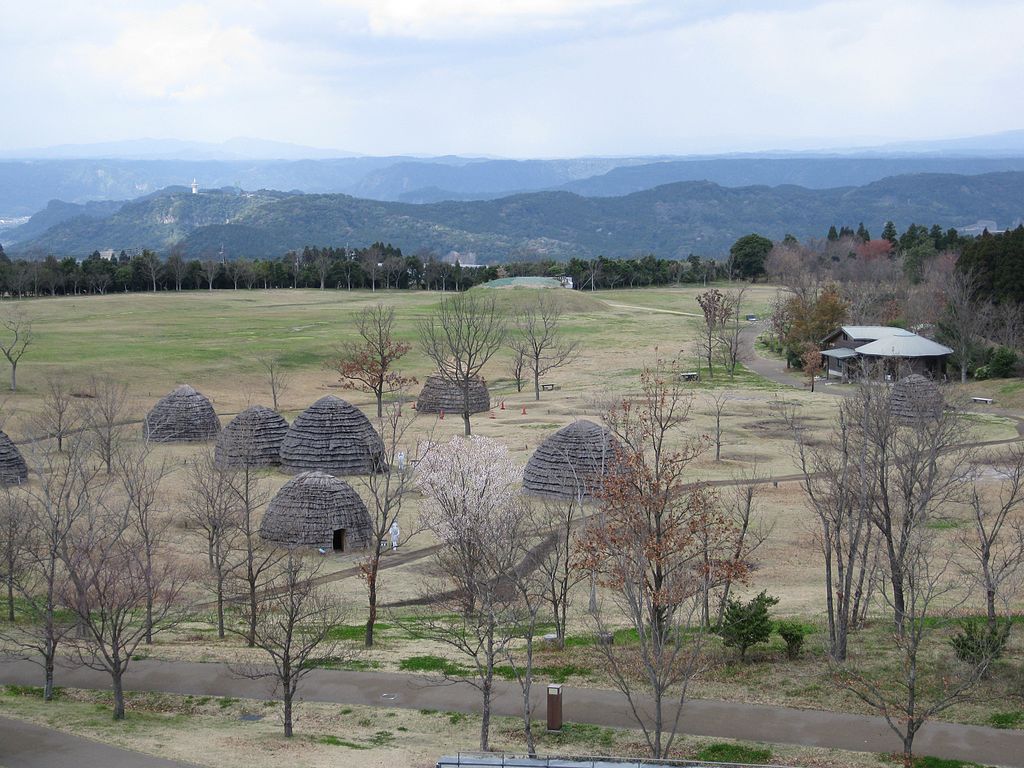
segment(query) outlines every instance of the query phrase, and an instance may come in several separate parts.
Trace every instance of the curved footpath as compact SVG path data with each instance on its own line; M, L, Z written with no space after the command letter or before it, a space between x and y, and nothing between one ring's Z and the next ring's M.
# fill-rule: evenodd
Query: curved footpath
M679 732L686 734L880 753L898 751L901 743L881 718L851 714L709 700L690 700L685 707ZM307 701L418 709L423 708L471 713L479 710L479 694L465 685L442 684L420 676L395 673L316 670L305 679L300 690L301 698ZM225 664L145 660L134 662L125 678L125 690L260 699L272 698L272 681L236 678ZM1024 732L931 721L924 726L915 741L918 754L979 762L988 765L1024 767ZM614 690L563 687L565 721L632 729L636 726L624 697ZM109 689L109 676L87 668L59 669L56 684L67 687ZM27 661L0 662L0 684L39 685L39 668ZM517 684L496 680L492 712L499 715L518 716L521 706L521 694ZM536 711L543 718L545 686L538 685L533 692Z

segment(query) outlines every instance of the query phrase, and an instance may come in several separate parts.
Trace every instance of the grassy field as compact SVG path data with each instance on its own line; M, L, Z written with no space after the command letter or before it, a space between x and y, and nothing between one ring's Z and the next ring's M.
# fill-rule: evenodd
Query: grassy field
M422 381L432 369L415 344L418 324L427 321L442 295L422 292L278 290L197 292L70 297L18 303L34 319L36 339L19 367L19 390L1 399L5 430L17 440L31 437L46 377L58 373L83 390L92 374L112 375L130 386L132 416L140 419L155 401L178 384L189 383L211 397L223 422L248 405L271 402L258 358L271 355L283 363L293 378L281 408L289 419L325 393L341 396L372 413L368 394L341 388L329 365L340 343L355 339L353 316L359 309L379 302L396 307L399 336L414 345L400 367ZM680 356L692 368L692 347L699 321L695 297L702 287L558 293L566 335L579 341L582 353L572 367L554 372L547 380L558 387L536 403L531 392L517 393L509 375L507 353L500 354L486 369L494 411L474 417L474 433L504 441L520 465L547 435L579 416L599 420L600 402L635 389L641 368L659 358ZM721 664L697 683L695 695L759 702L863 711L858 703L836 692L823 657L821 627L821 558L814 541L814 522L795 483L763 484L759 499L761 522L773 529L741 594L766 590L781 598L775 614L798 618L814 626L803 660L784 662L778 638L742 666L718 648ZM174 730L190 729L191 755L224 755L251 737L260 746L254 768L268 755L293 760L301 751L303 765L325 765L342 753L357 764L384 765L407 753L414 764L453 745L472 748L475 726L462 720L439 732L434 717L370 713L361 718L399 717L386 744L372 743L379 726L354 729L348 717L310 704L310 719L296 726L304 737L289 745L276 738L274 718L240 724L213 704L189 711L181 701L169 706L178 720L166 723L160 711L121 734L101 721L96 702L84 695L59 704L74 729L106 739L175 742ZM840 400L833 394L813 393L775 384L744 368L737 375L694 384L690 434L712 434L712 396L730 397L723 421L722 462L707 453L692 465L694 481L781 476L795 472L783 408L797 408L814 431L826 434ZM444 646L417 639L392 623L385 611L378 647L360 657L359 668L412 672L432 664L458 662ZM581 686L608 686L590 642L594 634L581 593L571 621L577 640L567 652L544 652L540 677ZM235 661L250 655L237 640L217 641L208 617L200 611L190 623L162 637L144 653L162 658ZM155 449L175 469L165 487L161 507L172 520L172 543L182 558L202 566L203 544L180 524L186 465L204 446L166 446ZM325 570L337 577L329 586L349 612L345 638L358 640L365 598L364 584L353 574L358 554L331 555ZM380 599L389 604L420 598L433 573L430 557L415 558L383 573ZM1012 724L1020 706L1008 701L1024 684L1009 678L990 691L993 701L948 712L948 718L985 724L1002 715ZM969 416L974 437L988 441L1016 437L1017 422L1000 409L981 407ZM444 439L462 432L461 419L421 415L416 420L410 440ZM1015 382L978 382L970 391L998 391L997 406L1024 402L1024 393ZM885 641L884 621L859 637L855 655L887 663L876 651ZM29 697L8 696L0 701L0 710L35 719L51 717ZM532 288L487 291L509 315L534 297ZM816 765L877 765L875 757L830 757L812 751L798 755ZM750 288L743 312L762 314L777 290L769 285ZM259 481L270 495L288 479L282 472L265 471ZM406 507L402 529L414 529L419 507L415 499ZM414 556L435 542L421 534L407 548ZM615 734L614 747L628 750L636 734ZM1006 663L1017 666L1024 650L1016 641ZM797 761L798 754L776 750L775 759ZM956 536L955 520L942 535ZM360 745L331 744L328 737ZM216 765L239 765L226 757ZM139 427L128 427L137 440Z

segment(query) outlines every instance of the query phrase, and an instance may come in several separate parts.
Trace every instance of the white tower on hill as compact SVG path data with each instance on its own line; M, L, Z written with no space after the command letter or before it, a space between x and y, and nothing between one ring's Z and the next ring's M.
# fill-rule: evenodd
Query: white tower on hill
M196 179L194 178L192 183L191 186L192 194L197 194L198 192L199 186Z

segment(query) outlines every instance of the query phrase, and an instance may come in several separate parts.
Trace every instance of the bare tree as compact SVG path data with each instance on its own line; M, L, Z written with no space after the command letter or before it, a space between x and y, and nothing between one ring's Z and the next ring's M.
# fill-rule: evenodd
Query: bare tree
M281 552L264 544L259 534L257 514L268 501L268 493L260 485L253 468L245 463L231 477L229 492L237 512L237 535L233 537L234 551L231 556L230 575L240 585L245 606L243 613L247 619L246 640L249 647L255 647L256 637L256 625L259 614L259 596L274 567L282 557Z
M730 378L734 377L736 370L744 355L743 334L744 327L741 321L742 307L746 290L745 286L725 293L722 310L723 318L718 327L718 345L721 351L724 365L729 374Z
M578 524L586 519L583 496L579 494L574 498L545 500L533 507L533 525L535 529L549 532L542 555L536 562L537 572L543 581L543 593L550 608L557 644L564 648L573 589L587 578L588 572L580 566L576 529Z
M721 449L723 440L722 417L725 411L727 404L733 399L731 393L719 391L715 393L711 396L712 407L714 418L714 435L715 457L716 462L721 461Z
M154 563L165 542L166 533L170 523L169 518L161 514L161 486L172 470L165 459L158 461L152 456L152 447L147 443L137 449L119 451L116 457L116 474L123 490L127 525L138 550L145 593L145 644L151 644L156 587Z
M114 697L113 717L116 721L124 718L123 678L138 647L151 634L166 630L177 624L184 616L183 593L190 580L187 569L164 555L148 564L136 538L120 512L106 510L100 506L89 509L87 525L78 527L68 542L64 559L75 587L65 590L64 601L74 614L86 636L74 644L78 655L85 666L110 674Z
M891 607L902 616L902 621L892 634L892 665L885 665L883 677L849 664L836 672L840 684L878 712L903 743L903 763L906 768L914 766L913 745L917 734L926 722L954 705L969 700L976 685L986 673L993 659L991 654L985 653L953 669L936 660L927 641L934 628L933 618L940 604L957 586L956 581L949 578L950 553L937 550L934 531L916 530L905 552L902 565L903 587L901 605L891 603Z
M470 388L480 375L483 368L504 343L506 336L506 325L499 312L494 298L482 299L475 296L461 294L442 301L434 316L420 324L420 338L423 351L436 364L439 377L462 392L462 413L465 435L471 435L470 410Z
M521 502L519 490L520 472L509 456L507 447L493 440L476 437L469 440L454 438L447 444L432 446L420 463L418 484L424 496L422 511L425 524L443 544L436 554L436 564L441 577L429 592L442 597L433 601L430 615L421 616L411 627L419 634L445 643L471 663L472 674L450 676L479 690L482 701L480 750L488 751L495 666L514 637L516 596L501 587L501 578L515 569L516 544L525 534L526 508Z
M63 452L63 445L65 438L79 426L81 414L75 406L74 400L65 380L60 376L46 378L43 392L41 407L34 420L36 426L43 434L56 440L58 452Z
M813 447L809 442L809 429L791 414L788 418L794 435L795 457L801 472L804 495L819 524L816 539L824 557L824 588L828 626L828 653L833 662L844 662L848 654L849 634L856 625L861 606L866 603L865 586L871 587L868 575L871 565L869 554L873 548L871 517L874 491L869 465L873 457L868 443L858 425L865 423L873 406L868 388L860 388L855 396L840 406L835 429L825 445Z
M600 492L601 512L598 522L591 522L582 541L585 565L597 572L600 584L609 590L618 615L624 615L637 633L638 645L627 650L613 644L599 645L613 684L625 697L654 758L665 758L671 750L691 681L703 665L704 632L700 607L709 583L721 582L728 570L734 579L743 576L744 563L716 562L706 569L708 543L733 538L732 523L719 511L716 496L706 487L688 483L687 469L705 447L704 439L679 434L688 418L692 397L680 388L677 364L660 362L642 372L640 394L611 407L605 418L610 430L618 437L624 449L617 471L607 478ZM594 617L600 631L611 632L609 613L599 605ZM642 701L644 692L653 699L651 710Z
M719 289L713 288L697 295L696 300L702 310L703 318L703 323L698 343L701 357L706 361L709 377L713 379L713 362L718 352L723 325L728 321L731 311L727 304L726 296Z
M265 374L265 379L270 388L274 410L279 411L279 401L290 387L292 379L291 375L283 366L279 358L268 356L262 356L258 358L258 363Z
M201 261L202 274L208 285L208 290L212 291L219 270L222 262L218 259L210 257L206 258Z
M978 291L977 280L973 273L965 273L956 269L946 282L946 306L940 325L943 337L954 350L953 356L960 369L961 383L966 383L968 371L991 324L991 307L982 301Z
M404 546L417 531L406 523L408 530L402 531L399 520L406 497L414 487L415 474L414 469L419 458L407 452L407 436L415 415L411 409L403 409L403 401L388 404L383 416L378 419L378 431L383 440L384 451L380 458L381 471L364 476L360 480L367 493L371 524L371 539L370 546L360 565L361 575L366 584L368 600L368 613L365 636L365 647L372 647L374 643L374 631L378 614L378 598L382 556L391 538L393 547Z
M148 250L144 250L141 256L137 258L141 273L151 282L151 291L156 293L162 269L162 264L156 254Z
M510 345L514 351L524 359L526 367L532 375L536 400L540 400L540 380L542 376L551 371L572 363L578 356L578 343L563 340L560 330L562 311L556 300L540 292L536 302L519 312L513 321L517 334L510 341Z
M21 307L7 309L0 317L0 350L11 365L11 391L16 391L17 381L16 377L17 367L21 358L35 339L33 331L33 322Z
M120 445L129 402L127 385L106 376L94 376L90 378L89 392L90 396L81 407L80 418L85 430L91 436L91 445L97 456L103 463L108 474L112 473L114 460L117 450Z
M523 388L524 380L524 376L526 369L526 363L525 350L522 345L513 343L510 346L512 354L508 369L516 388L517 393L521 393Z
M23 565L15 585L21 599L20 603L25 620L20 631L8 637L17 654L41 666L44 676L44 698L47 702L53 698L55 667L59 649L75 626L74 622L68 621L62 600L72 586L66 567L66 555L80 523L102 499L107 483L101 475L102 470L89 461L90 447L82 435L75 435L69 442L65 453L61 454L49 447L34 453L31 459L40 480L26 488L26 501L31 534L23 553Z
M382 252L375 246L368 248L361 258L361 265L364 271L371 279L371 290L375 292L378 277L382 269Z
M181 291L184 279L188 273L189 266L180 247L176 246L171 251L166 261L166 268L172 277L174 281L176 291Z
M394 335L395 312L393 308L379 304L362 309L355 317L355 325L361 341L344 343L332 367L337 371L342 382L374 394L377 404L377 418L383 417L383 399L385 394L400 391L417 380L413 378L404 377L394 370L397 362L411 349L411 345L397 340Z
M207 450L191 462L188 475L187 526L201 534L207 547L210 588L215 597L218 633L222 640L225 636L224 609L226 583L230 570L237 537L241 526L232 483L235 470L218 467L211 451Z
M233 672L249 678L273 678L283 703L283 725L285 738L293 736L293 705L302 679L311 671L321 666L328 660L338 660L340 645L330 641L331 632L343 621L342 606L336 598L315 582L324 560L312 560L293 548L275 557L275 564L267 575L266 588L257 602L252 644L264 652L271 661L269 670L257 666L233 667Z
M998 628L999 602L1003 603L1004 611L1020 587L1021 570L1024 565L1024 522L1017 513L1024 505L1024 449L1015 444L1007 458L990 457L985 462L997 476L999 487L987 497L984 490L982 473L977 464L972 473L968 504L971 511L971 529L963 531L957 539L963 550L970 555L970 562L963 564L964 575L984 592L989 631L994 634Z
M15 606L15 594L16 584L23 584L27 562L27 552L31 539L30 517L26 500L22 494L8 487L4 487L0 493L0 576L3 580L6 592L6 617L9 622L14 623L16 619Z

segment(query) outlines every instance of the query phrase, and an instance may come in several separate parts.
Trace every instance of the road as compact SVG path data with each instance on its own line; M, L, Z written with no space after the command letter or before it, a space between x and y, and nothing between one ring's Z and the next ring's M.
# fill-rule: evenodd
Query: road
M901 749L896 736L881 718L843 713L709 700L690 700L686 705L681 722L681 732L703 736L873 752L889 752ZM299 695L306 701L466 712L478 712L479 694L466 685L441 685L422 677L397 673L315 670L304 681ZM236 678L224 664L146 660L133 663L126 677L126 690L262 699L271 698L271 681ZM1024 735L1019 731L937 722L926 723L915 742L919 754L980 762L984 764L1024 768ZM623 696L615 691L564 686L564 720L610 727L636 727ZM81 688L109 688L109 676L82 667L58 672L58 685ZM40 677L38 667L27 662L11 661L0 663L0 683L38 685ZM493 705L495 714L514 716L520 713L521 695L517 684L497 681ZM534 690L535 710L543 717L543 685Z

